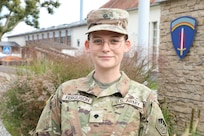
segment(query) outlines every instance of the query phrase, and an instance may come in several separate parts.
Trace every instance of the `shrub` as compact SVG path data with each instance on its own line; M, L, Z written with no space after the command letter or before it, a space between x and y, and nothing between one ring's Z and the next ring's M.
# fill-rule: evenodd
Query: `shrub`
M133 56L125 55L124 57L121 66L121 70L123 70L129 77L131 79L140 83L142 83L149 87L149 88L157 90L157 79L152 77L157 75L153 75L154 72L152 71L154 70L152 66L151 65L151 61L146 58L139 56L141 55L137 53L139 52L135 52L131 55Z
M47 73L36 76L37 75L31 74L28 76L21 76L15 83L12 88L5 93L3 99L4 97L3 103L4 101L3 120L4 124L8 124L6 126L9 132L13 135L22 134L27 135L30 130L36 125L37 117L38 119L40 114L42 110L42 109L45 104L45 100L47 100L49 96L55 89L54 85L51 79L46 75L51 75Z

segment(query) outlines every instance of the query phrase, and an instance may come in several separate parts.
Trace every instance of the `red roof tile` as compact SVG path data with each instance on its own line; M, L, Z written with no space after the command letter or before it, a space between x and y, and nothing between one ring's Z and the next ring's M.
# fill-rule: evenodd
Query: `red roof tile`
M114 8L127 9L125 10L138 7L139 0L110 0L102 6L99 8ZM155 0L150 0L150 2L151 4L155 2Z

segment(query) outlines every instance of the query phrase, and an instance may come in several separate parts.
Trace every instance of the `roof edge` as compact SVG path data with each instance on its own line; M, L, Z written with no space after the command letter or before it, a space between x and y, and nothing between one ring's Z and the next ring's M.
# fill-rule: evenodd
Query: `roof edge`
M159 2L154 2L156 3L150 4L150 7L152 7L160 5ZM127 11L138 10L138 7L136 7L132 8L126 9Z
M155 2L159 2L158 3L167 1L169 0L155 0Z

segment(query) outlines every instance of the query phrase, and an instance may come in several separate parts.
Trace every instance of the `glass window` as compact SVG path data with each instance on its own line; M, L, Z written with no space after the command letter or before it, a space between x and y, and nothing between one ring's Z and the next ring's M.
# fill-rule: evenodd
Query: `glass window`
M53 32L49 32L49 38L53 38Z
M60 39L60 43L65 43L65 37L61 37Z
M157 22L153 22L152 25L153 25L153 29L151 30L153 30L152 41L153 45L152 50L152 55L153 67L155 67L155 69L157 65L158 51L157 37L158 39L157 35L158 29L158 23Z
M77 46L80 47L80 39L77 39Z

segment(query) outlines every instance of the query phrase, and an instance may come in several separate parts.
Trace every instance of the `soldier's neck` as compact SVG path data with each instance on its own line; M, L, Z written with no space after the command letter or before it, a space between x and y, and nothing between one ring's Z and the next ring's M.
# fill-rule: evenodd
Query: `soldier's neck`
M117 79L121 77L121 72L119 70L115 71L102 71L96 70L93 76L94 76L95 79L100 82L105 84L115 82L113 81L119 80Z

